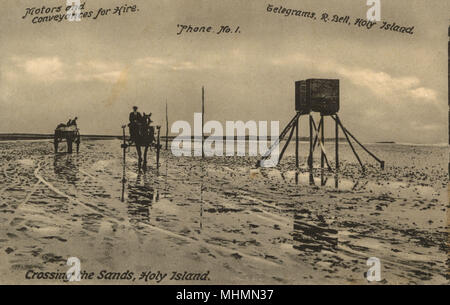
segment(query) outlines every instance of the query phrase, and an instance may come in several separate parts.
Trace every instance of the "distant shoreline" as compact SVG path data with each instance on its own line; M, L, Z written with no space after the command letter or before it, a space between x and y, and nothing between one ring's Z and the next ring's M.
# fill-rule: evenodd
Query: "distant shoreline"
M28 140L40 140L53 139L54 135L52 134L38 134L16 133L7 133L1 134L0 132L0 141ZM81 138L87 140L106 140L123 139L123 135L81 135ZM244 136L246 137L239 137L235 136L233 140L243 140L247 141L251 140L256 141L259 139L255 137ZM201 137L193 137L179 137L179 139L189 139L193 140L197 139L201 140ZM304 142L309 141L309 137L300 137L300 141ZM206 134L204 139L208 138L216 140L220 139L220 137L210 137ZM326 142L334 141L334 138L326 138L325 141ZM176 136L168 136L167 139L172 140L176 138ZM347 140L344 138L339 138L340 143ZM160 139L165 141L166 137L165 136L161 136ZM223 137L223 141L226 141L226 137ZM291 141L295 141L294 139Z
M17 133L0 133L0 142L13 141L19 141L42 140L53 140L53 134L39 134ZM85 140L120 140L124 139L122 135L81 135L81 138ZM378 141L364 144L394 144L398 145L425 146L446 146L446 143L423 144L417 143L403 143L391 141ZM234 140L246 140L244 141L252 140L254 141L258 139L254 138L249 138L248 136L244 138L240 137L235 137ZM300 140L302 142L309 142L309 137L301 137ZM334 138L326 138L324 142L334 142ZM347 142L345 138L339 138L339 143L345 143ZM177 136L168 136L169 141L171 141ZM164 142L166 138L165 136L161 136L161 142ZM206 134L204 138L209 138ZM194 141L194 136L190 138ZM291 140L295 143L295 138ZM223 141L227 140L224 136ZM182 139L186 139L187 138L179 137ZM202 137L195 137L199 139ZM212 137L213 139L218 137Z
M54 135L52 134L36 134L14 133L10 133L8 134L0 134L0 141L4 141L25 140L38 140L53 139ZM94 140L96 139L100 140L115 139L121 139L121 136L99 135L82 135L81 138L84 139Z

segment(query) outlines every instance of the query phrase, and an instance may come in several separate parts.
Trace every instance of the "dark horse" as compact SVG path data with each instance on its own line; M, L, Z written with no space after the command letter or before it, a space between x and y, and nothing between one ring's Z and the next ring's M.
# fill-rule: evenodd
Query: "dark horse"
M145 169L147 165L147 156L148 150L150 146L155 145L155 127L151 125L150 115L146 115L145 112L142 117L135 127L130 126L130 129L134 127L134 136L131 140L131 142L134 142L138 156L138 166L140 170L141 166ZM143 156L142 155L142 147L144 147Z
M58 151L58 144L62 142L64 139L67 143L67 151L68 153L72 153L73 147L73 143L77 144L76 145L76 150L78 154L79 150L80 140L81 137L79 131L79 129L75 126L66 126L62 124L61 124L55 129L54 136L54 149L56 154Z

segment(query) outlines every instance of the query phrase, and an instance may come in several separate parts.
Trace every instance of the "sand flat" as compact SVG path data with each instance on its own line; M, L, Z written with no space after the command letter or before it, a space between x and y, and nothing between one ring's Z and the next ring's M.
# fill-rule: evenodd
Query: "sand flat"
M341 284L368 283L363 274L368 270L366 262L370 256L381 259L383 284L440 284L448 282L448 204L447 151L445 147L394 145L374 145L370 148L387 160L386 171L380 171L376 164L369 163L367 175L362 175L348 148L342 144L342 169L337 190L333 174L326 172L323 178L326 182L321 186L321 171L316 167L314 175L315 186L309 185L309 175L305 170L306 148L301 146L303 168L295 169L291 150L281 165L274 169L254 169L256 158L218 158L174 157L163 150L159 172L151 161L146 172L138 171L135 153L131 149L125 171L127 181L123 183L120 141L85 141L79 154L53 154L51 143L41 141L0 143L0 259L1 283L42 283L24 280L27 270L65 272L67 258L73 256L80 258L84 270L99 273L102 269L117 272L133 271L137 276L135 284L146 284L139 280L139 273L148 270L167 272L209 272L208 280L203 282L164 280L161 284ZM102 280L84 281L96 284L109 283ZM154 159L154 152L150 152L149 161Z

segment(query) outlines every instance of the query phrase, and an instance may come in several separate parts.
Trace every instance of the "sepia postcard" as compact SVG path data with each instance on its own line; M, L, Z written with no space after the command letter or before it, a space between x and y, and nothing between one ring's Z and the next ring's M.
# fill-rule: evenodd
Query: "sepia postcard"
M270 300L277 287L287 285L447 285L449 281L449 96L449 1L399 0L228 0L4 0L0 22L0 285L179 285L172 300L205 302L247 300ZM207 290L211 285L270 285L266 288L222 290L214 294Z

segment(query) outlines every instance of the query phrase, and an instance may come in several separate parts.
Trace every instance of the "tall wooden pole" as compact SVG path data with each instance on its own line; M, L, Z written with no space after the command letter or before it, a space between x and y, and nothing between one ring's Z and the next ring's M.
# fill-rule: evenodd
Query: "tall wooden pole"
M166 133L165 146L165 150L168 150L168 136L169 130L168 132L169 127L168 118L168 108L167 99L166 101Z
M295 153L296 159L296 168L299 168L299 116L296 121L296 149Z
M126 181L126 152L127 146L126 141L125 126L126 125L122 126L123 132L123 143L121 146L123 150L123 167L122 184L122 188L121 201L124 202L125 185Z
M321 151L321 185L324 185L324 163L325 155L323 149ZM322 113L321 115L321 119L320 123L321 127L320 132L321 130L321 141L324 148L325 143L324 130L324 117Z
M161 148L160 141L160 126L158 126L157 129L157 152L156 156L157 160L156 159L157 166L157 170L159 170L160 164L159 159L160 161L160 146Z
M202 130L201 134L202 138L201 141L202 139L202 158L204 158L204 124L205 104L205 93L203 85L202 87Z
M123 132L123 144L121 146L123 150L123 177L122 182L125 183L126 181L126 175L125 177L126 171L126 150L128 146L127 147L126 141L125 126L126 125L122 126Z

